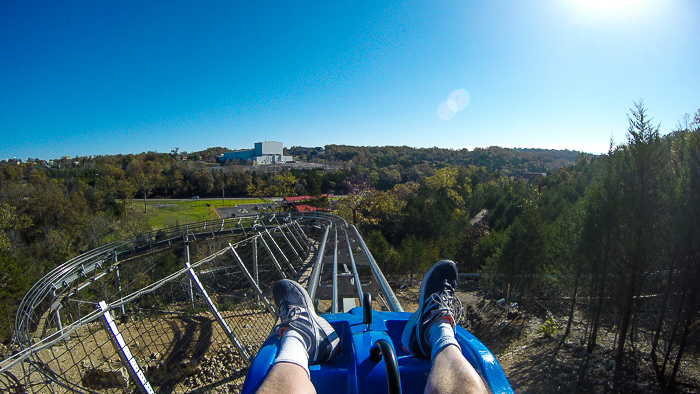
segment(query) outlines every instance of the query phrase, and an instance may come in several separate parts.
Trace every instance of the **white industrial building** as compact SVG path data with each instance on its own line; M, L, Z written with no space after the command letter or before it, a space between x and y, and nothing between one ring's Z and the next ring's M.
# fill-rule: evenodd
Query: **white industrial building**
M246 162L249 158L254 165L281 163L292 162L294 157L284 155L282 142L268 141L263 142L258 142L254 144L254 149L246 150L242 150L224 153L220 160L224 161L228 160Z

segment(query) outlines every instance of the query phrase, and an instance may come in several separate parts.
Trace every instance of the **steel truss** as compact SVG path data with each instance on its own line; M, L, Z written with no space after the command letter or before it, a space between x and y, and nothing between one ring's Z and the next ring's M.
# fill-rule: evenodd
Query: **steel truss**
M132 392L137 389L144 393L234 390L275 322L276 314L271 292L272 285L281 278L292 278L305 285L319 313L337 313L361 305L363 293L370 292L378 310L403 311L398 301L355 227L336 216L323 213L265 215L242 219L227 219L194 223L143 234L94 249L59 266L36 283L21 301L15 322L14 344L21 350L0 363L0 392Z

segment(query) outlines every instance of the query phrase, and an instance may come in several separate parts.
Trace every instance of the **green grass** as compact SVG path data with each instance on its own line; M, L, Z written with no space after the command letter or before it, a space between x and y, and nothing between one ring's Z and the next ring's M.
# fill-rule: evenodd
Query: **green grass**
M205 201L201 200L181 201L160 200L156 201L147 201L148 211L145 215L146 220L153 230L189 223L213 219L219 219L214 208L225 207L231 207L241 204L261 204L264 202L260 199L247 199L245 200L227 200L223 202L220 200L213 200ZM143 212L143 200L135 200L133 202L133 210Z

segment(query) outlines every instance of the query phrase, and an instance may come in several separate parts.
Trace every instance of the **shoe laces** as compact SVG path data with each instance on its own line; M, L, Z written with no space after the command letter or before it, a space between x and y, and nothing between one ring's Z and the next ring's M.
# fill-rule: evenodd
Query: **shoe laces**
M463 308L462 305L461 300L454 295L455 290L453 286L446 281L442 291L431 294L430 298L426 301L425 310L430 312L430 317L424 320L426 322L439 321L446 317L449 317L455 326L461 320Z
M279 325L284 325L289 323L297 319L301 316L302 312L302 308L298 306L294 305L290 305L285 303L281 303L279 307L279 313L280 321Z

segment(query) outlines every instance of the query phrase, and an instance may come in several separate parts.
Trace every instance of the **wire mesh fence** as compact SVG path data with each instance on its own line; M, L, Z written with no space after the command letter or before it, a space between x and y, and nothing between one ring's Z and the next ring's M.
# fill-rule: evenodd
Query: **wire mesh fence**
M328 272L337 271L339 260L347 277L348 266L358 263L354 279L370 291L381 291L377 284L382 280L370 267L374 262L359 236L321 245L320 240L332 227L336 230L345 225L342 219L327 214L258 217L247 219L229 219L191 224L145 234L98 248L63 264L36 283L21 302L15 325L15 344L20 350L0 363L0 391L9 393L122 392L170 393L191 392L238 392L250 362L275 323L276 317L271 287L278 279L291 278L311 284L309 273L314 266L326 273L317 280L323 289L316 299L318 312L331 311ZM397 310L391 303L392 294L373 298L391 301L376 304L377 309ZM363 286L356 286L360 299Z
M140 389L147 392L236 391L251 359L275 322L274 307L271 300L271 285L280 278L295 276L309 252L310 244L300 234L301 227L294 219L273 217L198 223L146 234L94 250L64 264L35 284L22 302L15 327L15 342L24 350L3 362L0 377L0 392L129 392Z

